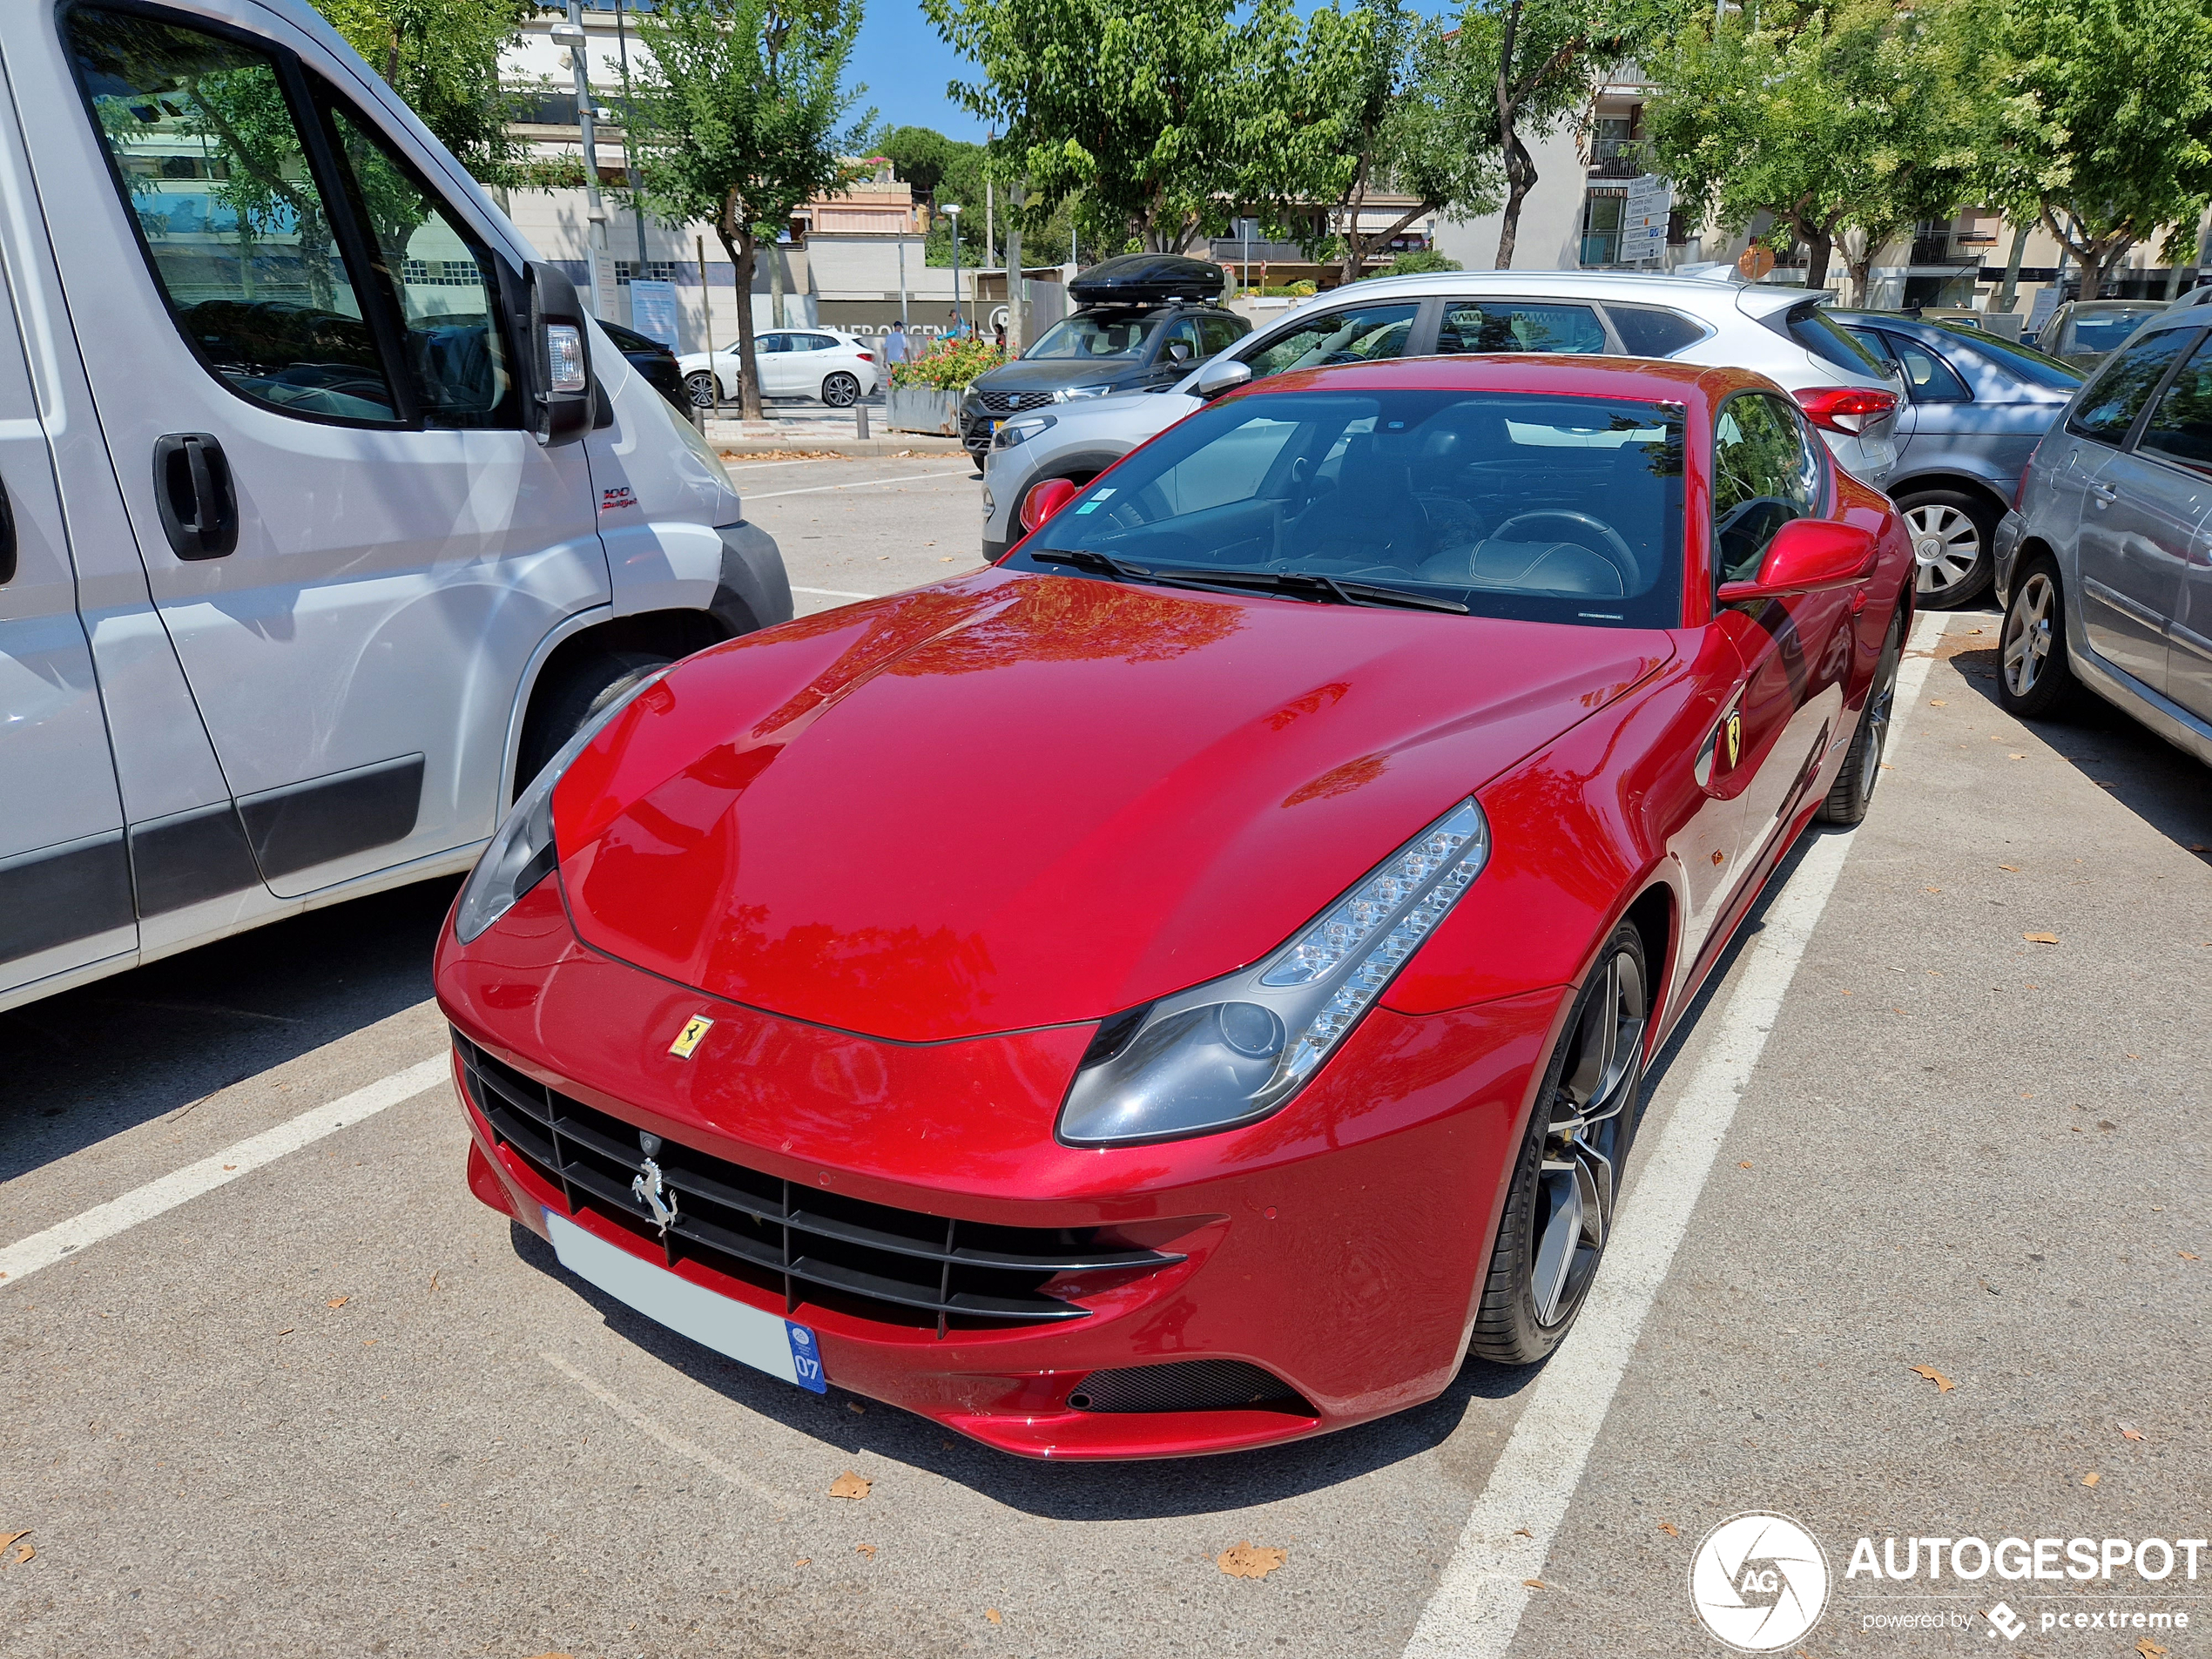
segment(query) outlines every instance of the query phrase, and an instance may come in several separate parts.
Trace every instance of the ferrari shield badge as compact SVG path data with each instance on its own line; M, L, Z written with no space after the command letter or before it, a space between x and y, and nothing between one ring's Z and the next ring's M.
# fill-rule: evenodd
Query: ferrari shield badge
M1732 709L1727 718L1724 727L1724 736L1728 767L1732 770L1737 763L1740 752L1742 723L1740 712Z
M689 1059L714 1022L703 1016L694 1016L688 1021L670 1047L668 1052L678 1058Z

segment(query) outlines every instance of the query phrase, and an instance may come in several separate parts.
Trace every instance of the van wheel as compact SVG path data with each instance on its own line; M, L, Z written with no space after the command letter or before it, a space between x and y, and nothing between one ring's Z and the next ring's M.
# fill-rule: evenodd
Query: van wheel
M691 404L696 408L712 408L717 400L713 374L706 371L698 371L685 376L685 388Z
M518 795L585 723L641 680L677 659L666 653L649 651L617 651L588 658L570 670L554 686L540 689L533 701L516 768L516 792Z
M858 401L860 393L857 378L849 373L840 372L828 375L821 386L821 400L830 407L837 408L849 408Z

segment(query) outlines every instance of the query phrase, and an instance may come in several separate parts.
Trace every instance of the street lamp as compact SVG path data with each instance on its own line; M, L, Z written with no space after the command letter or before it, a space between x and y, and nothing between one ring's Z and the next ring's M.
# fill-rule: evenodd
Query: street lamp
M950 219L952 226L952 287L955 338L960 334L962 321L961 308L959 275L960 268L959 218L962 209L957 203L946 205L942 210Z

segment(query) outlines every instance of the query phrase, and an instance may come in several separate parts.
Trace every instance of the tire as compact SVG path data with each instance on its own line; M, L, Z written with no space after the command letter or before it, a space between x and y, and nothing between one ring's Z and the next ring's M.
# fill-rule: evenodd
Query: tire
M2071 699L2076 683L2067 649L2062 590L2055 563L2047 554L2040 554L2025 562L2013 574L2010 597L2000 629L1997 696L2000 707L2015 718L2030 720L2047 718L2060 711Z
M822 384L820 391L821 401L832 408L848 408L859 401L860 395L859 381L855 376L848 373L838 372L828 375Z
M1907 494L1897 503L1917 555L1915 608L1951 610L1973 600L1987 589L1993 577L1994 535L2002 509L1988 498L1959 490L1934 489Z
M1815 815L1819 822L1840 826L1856 825L1865 819L1876 786L1892 717L1895 685L1904 643L1905 609L1901 602L1895 612L1844 765Z
M709 371L694 371L685 377L684 382L685 388L693 408L711 408L717 401L714 377Z
M642 678L676 660L668 653L648 651L617 651L596 655L573 665L552 688L541 687L533 700L516 769L516 792L518 795L590 718Z
M1470 1341L1470 1352L1496 1364L1525 1365L1541 1359L1555 1349L1575 1321L1611 1230L1620 1170L1633 1137L1642 1081L1650 1001L1642 941L1634 924L1623 922L1613 931L1577 999L1546 1070L1519 1154Z

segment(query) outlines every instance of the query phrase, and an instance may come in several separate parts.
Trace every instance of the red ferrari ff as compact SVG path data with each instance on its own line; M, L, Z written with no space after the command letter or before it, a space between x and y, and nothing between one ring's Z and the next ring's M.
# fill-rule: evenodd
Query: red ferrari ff
M1215 401L1082 489L1044 485L1028 536L994 569L797 621L699 653L617 700L528 786L457 900L435 963L481 1198L550 1240L563 1268L705 1345L797 1385L872 1395L1013 1453L1062 1458L1169 1456L1249 1447L1342 1427L1435 1397L1467 1355L1529 1362L1568 1332L1605 1248L1645 1067L1782 855L1811 818L1857 821L1874 786L1912 592L1911 547L1888 501L1838 469L1788 395L1747 372L1622 361L1516 355L1409 361L1282 374Z

